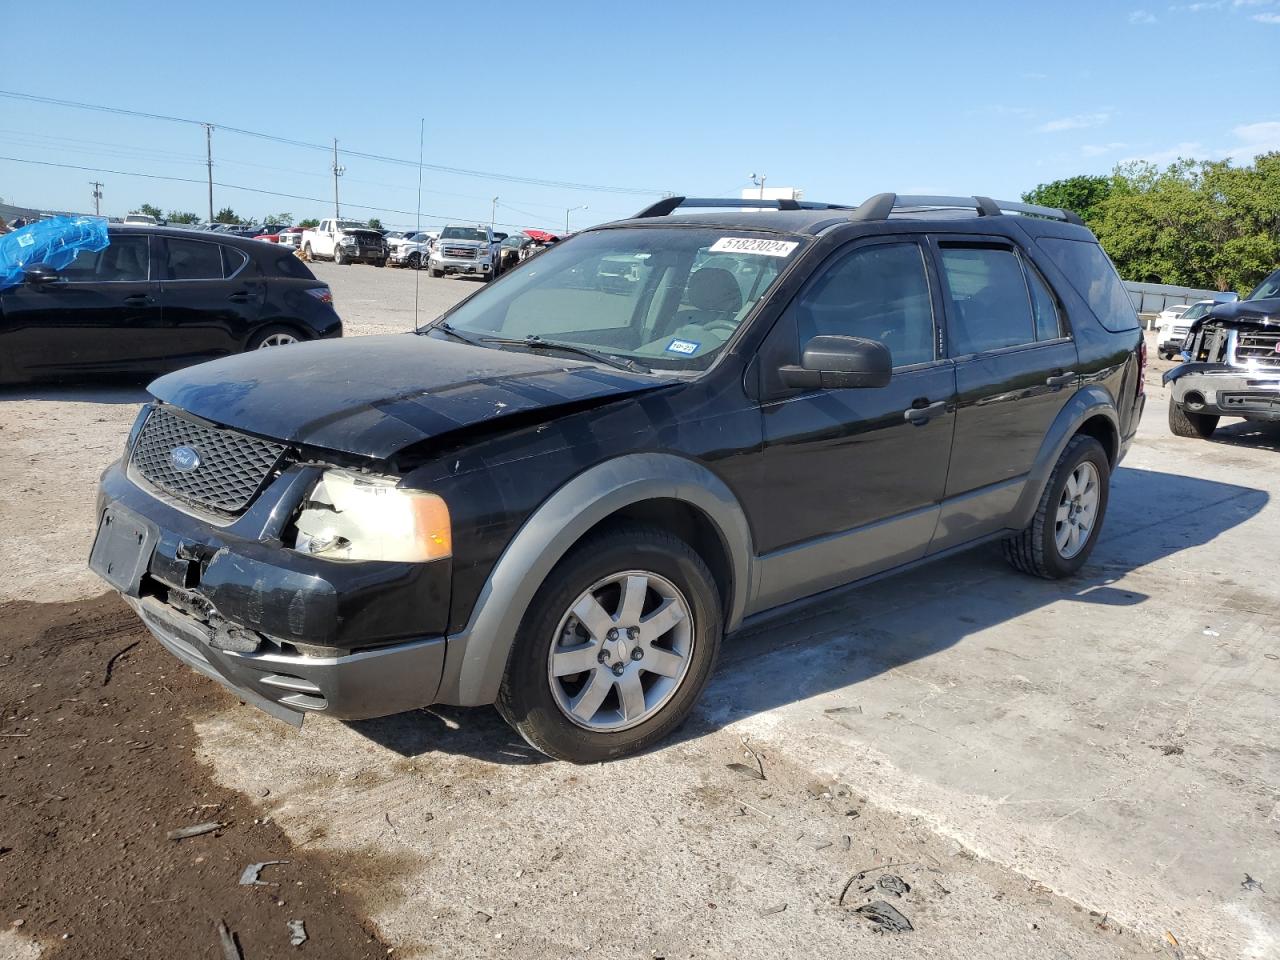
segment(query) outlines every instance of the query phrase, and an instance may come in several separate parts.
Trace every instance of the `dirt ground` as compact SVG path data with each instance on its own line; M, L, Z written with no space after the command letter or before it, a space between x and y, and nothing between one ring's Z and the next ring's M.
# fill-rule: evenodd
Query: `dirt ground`
M46 946L48 957L153 960L216 955L219 922L225 922L247 958L294 957L288 920L302 920L315 955L349 958L385 957L386 951L343 882L332 882L326 858L296 847L262 809L270 795L249 798L218 785L198 759L193 720L234 705L223 690L182 668L145 636L132 612L112 595L77 603L43 604L12 602L0 606L0 840L0 901L3 925ZM179 840L168 839L169 830L212 822L224 825L214 832ZM267 886L239 885L247 865L275 860L259 877Z

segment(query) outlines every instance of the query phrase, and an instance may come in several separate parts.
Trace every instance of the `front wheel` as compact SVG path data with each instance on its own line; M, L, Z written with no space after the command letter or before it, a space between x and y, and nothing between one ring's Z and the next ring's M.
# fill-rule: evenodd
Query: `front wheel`
M583 541L556 566L533 600L519 628L496 705L504 717L535 748L551 757L578 763L600 762L640 751L671 733L688 715L710 677L718 653L723 627L719 593L705 562L686 542L654 526L618 527Z
M406 266L415 270L421 269L421 258L419 253L411 253L407 259Z
M312 248L309 242L303 248L303 259L307 261L312 261L313 259Z
M373 260L374 265L379 268L385 268L387 261L386 259L379 259L374 261Z
M439 279L444 277L444 271L433 267L430 271L430 276L433 278Z
M1092 436L1078 435L1070 440L1059 459L1044 490L1031 523L1024 531L1003 541L1005 557L1017 570L1047 579L1059 579L1073 575L1084 565L1096 544L1104 519L1109 498L1110 464L1102 445Z
M345 265L349 263L349 259L345 258L341 248L335 247L333 258L334 263L337 265Z
M1171 431L1175 436L1208 439L1213 435L1220 421L1220 417L1216 415L1200 414L1189 412L1182 408L1174 399L1170 398L1168 413L1168 423Z

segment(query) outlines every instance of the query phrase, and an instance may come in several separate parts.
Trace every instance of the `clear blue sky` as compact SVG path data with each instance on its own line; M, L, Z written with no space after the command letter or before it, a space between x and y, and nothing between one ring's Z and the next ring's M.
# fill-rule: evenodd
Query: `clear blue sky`
M289 138L408 158L417 157L419 117L425 117L427 162L548 180L704 195L738 195L751 171L766 173L769 186L801 186L809 199L856 202L879 190L981 193L1009 199L1042 181L1083 172L1106 172L1120 159L1236 156L1280 147L1280 0L1230 0L1183 4L912 1L781 3L649 0L638 4L544 0L463 4L330 2L189 4L64 0L56 5L5 4L0 89L203 120ZM205 177L202 128L0 98L0 155L198 179ZM329 155L218 130L214 133L215 180L320 199L315 203L216 188L215 201L249 217L287 210L298 218L332 213ZM565 207L589 205L573 215L575 227L630 214L646 197L547 187L427 171L422 204L427 224L449 217L489 220L491 197L500 197L499 222L563 228ZM104 213L120 214L142 203L205 213L204 186L0 161L0 196L11 202L59 208L87 209L92 178L105 181ZM417 173L414 168L344 156L343 202L414 211ZM352 208L345 213L409 225L414 217Z

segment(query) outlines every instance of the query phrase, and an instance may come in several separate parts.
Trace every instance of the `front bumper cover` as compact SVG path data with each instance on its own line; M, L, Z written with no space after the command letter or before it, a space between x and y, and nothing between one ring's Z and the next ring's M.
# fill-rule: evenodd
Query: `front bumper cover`
M1214 363L1188 362L1179 365L1166 372L1161 379L1164 384L1171 384L1172 398L1180 407L1198 414L1241 417L1269 421L1280 421L1280 372L1256 372Z

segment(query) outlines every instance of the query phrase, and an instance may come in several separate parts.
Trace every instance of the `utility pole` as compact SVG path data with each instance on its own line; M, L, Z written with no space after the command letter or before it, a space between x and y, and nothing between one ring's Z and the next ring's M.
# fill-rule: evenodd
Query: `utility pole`
M212 158L211 137L213 128L213 124L205 123L206 136L207 156L208 188L208 220L211 224L214 220L213 182L212 177Z
M333 166L334 184L335 218L340 218L339 193L338 178L342 176L345 172L345 168L338 163L338 139L334 138Z
M589 206L585 205L566 209L565 220L566 225L565 230L566 236L570 231L570 222L569 217L570 213L579 210L587 210Z
M103 197L101 189L104 183L97 181L89 181L93 189L93 196L95 208L95 216L100 216L100 202Z
M754 185L758 186L759 190L759 199L764 200L764 185L768 175L752 173L749 177Z
M491 217L491 230L496 226L496 207L499 201L499 197L492 198Z

